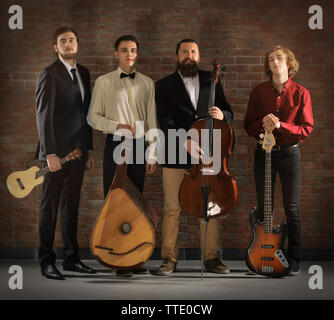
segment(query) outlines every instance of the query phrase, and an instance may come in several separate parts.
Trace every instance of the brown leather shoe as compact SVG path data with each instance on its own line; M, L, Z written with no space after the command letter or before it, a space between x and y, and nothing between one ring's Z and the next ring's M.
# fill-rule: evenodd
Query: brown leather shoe
M216 258L206 260L204 263L205 265L206 271L216 273L222 274L226 274L230 273L230 269L226 266L216 257Z
M171 275L171 273L175 272L176 268L177 262L174 261L169 258L165 258L167 259L164 259L161 265L157 271L155 273L156 275L167 276Z

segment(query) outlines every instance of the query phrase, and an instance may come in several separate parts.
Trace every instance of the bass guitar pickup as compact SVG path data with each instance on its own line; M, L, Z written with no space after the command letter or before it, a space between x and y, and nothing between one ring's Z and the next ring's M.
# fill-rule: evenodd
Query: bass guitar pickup
M263 264L262 269L262 273L273 273L274 269L272 266L264 266Z

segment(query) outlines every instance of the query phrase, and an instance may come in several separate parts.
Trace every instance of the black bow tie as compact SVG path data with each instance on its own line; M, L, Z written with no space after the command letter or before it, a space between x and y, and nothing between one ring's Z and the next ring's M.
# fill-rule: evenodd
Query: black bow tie
M132 74L127 74L122 72L120 75L121 80L122 78L129 77L133 79L135 78L135 72L131 73Z

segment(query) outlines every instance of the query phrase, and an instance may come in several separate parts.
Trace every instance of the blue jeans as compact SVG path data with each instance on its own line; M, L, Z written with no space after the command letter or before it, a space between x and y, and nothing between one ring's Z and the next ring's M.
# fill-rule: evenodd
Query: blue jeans
M272 159L271 163L272 171L272 202L274 205L274 189L277 172L280 177L284 207L287 220L288 254L287 252L289 261L295 261L299 262L301 258L301 219L299 201L299 197L301 178L301 172L300 151L298 145L289 149L277 151L272 150ZM265 152L259 147L255 150L254 169L257 197L257 218L263 221L264 209L264 205L265 157Z

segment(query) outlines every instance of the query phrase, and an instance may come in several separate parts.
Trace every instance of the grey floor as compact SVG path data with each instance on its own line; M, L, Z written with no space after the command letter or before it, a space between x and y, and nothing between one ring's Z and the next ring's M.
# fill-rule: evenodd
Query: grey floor
M94 260L83 261L98 271L96 275L88 275L71 272L63 272L66 278L65 282L47 279L41 276L38 262L30 260L20 260L14 261L0 260L0 300L113 300L212 300L247 300L251 299L272 300L332 300L334 296L334 262L303 262L301 266L301 274L293 277L289 276L281 279L273 279L255 275L246 275L247 267L243 261L223 261L231 268L231 273L227 275L222 275L206 273L201 281L201 261L179 261L178 270L169 277L162 277L151 275L136 275L130 278L119 278L109 269L101 265ZM10 289L8 282L14 274L9 273L9 268L13 265L18 265L22 267L23 275L23 289ZM313 273L309 273L310 267L314 265L321 266L323 276L322 289L310 289L309 282L314 283ZM152 260L146 263L146 267L153 270L159 266L161 261ZM61 261L57 261L58 268L62 273Z

